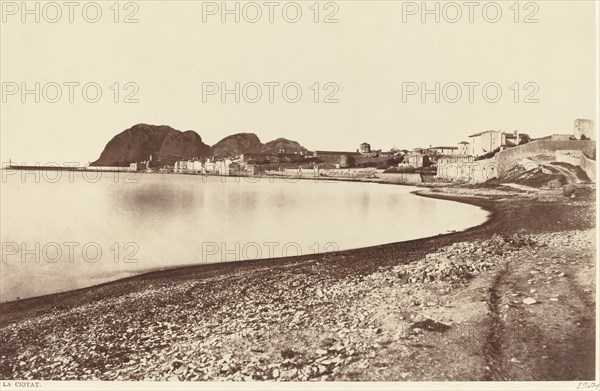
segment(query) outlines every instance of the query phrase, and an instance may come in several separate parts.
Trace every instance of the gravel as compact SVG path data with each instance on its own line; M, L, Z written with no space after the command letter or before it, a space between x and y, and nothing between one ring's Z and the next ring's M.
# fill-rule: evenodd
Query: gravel
M431 334L443 338L458 329L460 320L452 321L434 317L435 311L453 310L448 304L465 287L473 284L486 293L493 275L507 263L534 262L536 266L524 273L527 289L510 296L510 306L524 306L523 299L529 298L556 306L564 304L563 296L554 297L559 301L538 297L539 286L567 277L572 260L565 258L563 249L587 251L594 248L595 229L565 229L560 226L553 232L502 235L482 234L471 240L464 240L437 248L427 254L415 251L415 261L405 265L405 254L395 250L359 250L358 255L371 251L385 259L366 274L345 266L344 255L336 255L337 263L327 263L329 255L272 265L233 268L228 272L173 281L163 277L143 281L139 289L69 305L48 301L29 315L3 320L0 326L0 377L7 379L40 380L98 380L233 381L386 380L385 373L393 372L395 379L416 380L433 378L423 375L430 367L452 364L426 352L446 346L440 342L425 350L423 343ZM487 304L466 301L470 312ZM574 218L583 222L588 216L581 207ZM491 188L489 197L505 197L506 193ZM453 379L445 368L434 379ZM116 284L83 293L92 296L103 289L115 289ZM401 358L411 367L393 366L393 360ZM547 199L552 202L563 195L558 192ZM482 192L457 189L456 193ZM576 206L578 199L565 201Z

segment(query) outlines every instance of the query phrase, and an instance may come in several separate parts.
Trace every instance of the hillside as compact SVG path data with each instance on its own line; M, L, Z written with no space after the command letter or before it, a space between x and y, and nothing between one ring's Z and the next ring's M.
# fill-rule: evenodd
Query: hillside
M173 164L177 159L190 159L196 157L208 156L210 147L202 142L201 137L194 131L181 132L168 126L160 126L144 124L137 124L113 137L105 147L98 160L90 164L94 166L125 166L134 162L147 161L152 155L153 165Z
M302 153L307 154L308 150L295 141L290 140L283 138L278 138L278 139L265 143L262 147L261 152L268 153L278 153L280 148L284 148L286 153Z
M257 153L261 151L262 145L257 135L253 133L240 133L231 135L224 138L211 147L211 155L218 157L229 157L236 156L243 153Z
M137 124L113 137L107 144L98 159L90 165L95 166L126 166L134 162L147 161L152 155L152 166L173 165L175 161L185 159L204 158L212 156L222 158L239 156L244 153L278 153L283 147L286 153L308 153L307 149L302 146L297 142L283 138L278 138L263 144L255 133L238 133L225 137L211 147L203 142L201 137L193 130L183 132L168 126L160 126L144 124Z

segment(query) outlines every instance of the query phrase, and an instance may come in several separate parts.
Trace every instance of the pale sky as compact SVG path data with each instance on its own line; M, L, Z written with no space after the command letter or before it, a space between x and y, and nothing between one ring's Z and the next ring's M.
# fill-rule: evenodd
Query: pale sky
M435 23L431 14L423 24L419 14L408 15L407 1L348 1L320 2L319 23L314 23L313 1L296 1L303 13L298 23L285 22L282 13L283 1L274 10L274 23L269 23L268 8L259 1L263 15L257 23L248 23L241 14L240 23L235 23L231 14L225 24L220 22L220 14L203 16L203 9L212 6L202 1L147 1L121 2L118 24L114 22L113 1L97 1L103 13L98 23L84 21L81 5L73 10L74 23L69 23L69 9L63 6L61 19L54 23L47 21L56 17L56 9L40 9L40 23L34 21L35 15L22 15L21 2L2 2L0 78L3 88L0 121L2 162L86 162L96 160L106 143L116 134L137 123L162 124L181 130L197 130L205 143L212 145L228 134L253 131L264 142L280 137L296 140L311 150L354 150L365 140L375 148L455 145L472 133L489 129L527 132L536 137L552 133L571 133L575 118L596 118L596 14L594 1L544 1L520 3L517 24L512 1L499 1L502 15L497 23L486 22L482 14L483 1L474 11L474 23L469 23L468 7L456 23L448 23L455 10L440 5L441 23ZM203 83L225 83L231 89L237 81L245 87L251 100L254 96L253 82L263 86L261 101L235 103L231 94L223 104L219 95L202 98ZM447 87L449 100L456 94L452 82L462 86L463 97L455 104L442 98L438 104L430 94L423 103L419 94L402 98L403 85L427 83L432 90L436 82ZM82 98L82 85L91 82L98 83L103 93L98 103L88 103ZM284 101L281 86L292 81L302 88L302 98L296 104ZM482 96L482 84L496 82L503 94L497 103L487 103ZM9 94L15 86L33 89L36 82L47 89L36 104L34 95ZM136 103L123 103L126 94L134 90L123 88L128 82L137 84ZM326 95L336 86L338 103L322 103ZM266 83L280 83L270 103ZM474 102L469 102L467 82L481 83L474 87ZM524 103L525 97L537 87L536 103ZM319 103L315 103L311 86L320 82ZM50 82L61 85L62 97L52 104L56 90ZM69 102L67 82L75 82L73 103ZM119 103L114 103L113 83L120 83ZM138 23L121 23L125 16L133 12ZM332 13L339 23L322 23L323 18ZM519 83L519 103L514 103L514 83ZM289 5L286 16L294 18L296 9ZM246 17L253 18L255 10L249 6ZM86 14L91 20L96 16L93 7ZM522 23L528 15L538 23ZM494 9L488 9L488 18L495 18Z

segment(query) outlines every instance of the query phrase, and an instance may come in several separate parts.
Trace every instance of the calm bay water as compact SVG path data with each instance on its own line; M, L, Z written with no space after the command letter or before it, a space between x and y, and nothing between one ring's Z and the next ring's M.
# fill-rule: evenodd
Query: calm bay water
M1 187L1 224L2 262L0 266L0 301L7 301L80 288L148 271L183 265L309 254L375 245L431 236L453 230L462 230L485 221L488 214L479 208L454 202L424 198L409 193L416 188L366 183L298 181L275 179L236 178L143 174L88 173L48 172L43 173L19 172L14 175L4 175Z

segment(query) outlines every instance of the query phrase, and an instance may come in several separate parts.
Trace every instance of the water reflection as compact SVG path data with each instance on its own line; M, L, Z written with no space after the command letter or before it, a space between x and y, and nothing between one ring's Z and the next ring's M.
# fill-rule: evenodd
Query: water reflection
M2 208L1 233L3 243L25 243L28 250L37 244L74 242L79 244L78 250L70 260L65 251L57 262L21 262L21 250L13 254L0 266L1 286L0 294L3 301L83 287L145 271L190 264L250 259L259 254L263 257L318 253L329 243L331 249L349 249L430 236L451 230L460 230L483 222L487 215L484 211L468 205L418 197L409 193L415 188L361 183L270 180L249 181L182 175L139 175L137 183L117 183L110 177L102 177L96 184L80 180L70 182L66 176L59 183L31 182L21 183L20 178L3 184L0 200ZM102 250L102 255L95 263L88 262L80 249L91 242ZM129 256L138 262L130 263L123 262ZM127 244L135 244L134 254Z

